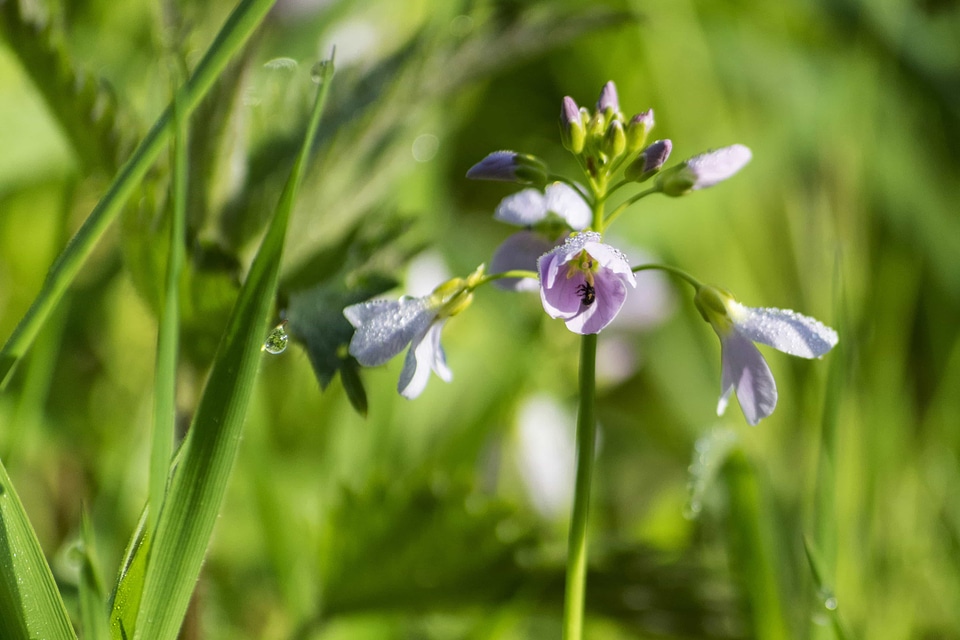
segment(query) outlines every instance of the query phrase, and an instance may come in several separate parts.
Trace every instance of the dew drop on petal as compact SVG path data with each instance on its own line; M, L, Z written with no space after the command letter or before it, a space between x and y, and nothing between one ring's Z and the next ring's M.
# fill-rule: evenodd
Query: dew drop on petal
M271 330L262 346L261 350L273 355L277 355L283 353L287 347L289 341L289 337L285 330L286 321Z

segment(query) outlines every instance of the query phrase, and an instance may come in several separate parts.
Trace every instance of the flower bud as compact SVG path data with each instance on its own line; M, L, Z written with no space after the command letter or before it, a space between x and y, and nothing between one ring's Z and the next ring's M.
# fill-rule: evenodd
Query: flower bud
M627 166L624 172L624 177L628 180L643 182L659 172L662 166L668 158L672 149L672 142L668 139L654 142L641 152L638 157Z
M576 103L571 97L568 96L563 99L560 118L561 140L564 147L576 155L580 154L583 150L584 146L586 133L581 113Z
M710 285L703 285L697 289L694 300L696 308L705 321L709 323L719 332L727 332L733 325L733 321L729 314L728 304L736 300L729 292Z
M535 156L505 150L491 153L468 170L466 177L471 179L503 181L543 186L547 180L547 168L544 162Z
M604 136L602 148L603 153L610 159L619 157L624 151L626 147L626 138L622 123L618 120L615 120L610 123Z
M596 108L597 112L602 113L609 119L614 114L619 113L619 105L616 87L613 81L608 81L603 87L597 102Z
M651 109L642 113L634 115L627 124L626 129L627 144L626 147L627 152L632 153L644 148L649 131L654 127L654 111Z
M606 123L606 119L602 112L596 112L590 118L587 124L587 133L595 144L600 144L605 133Z
M750 149L742 145L737 144L704 153L689 159L683 163L660 174L657 184L663 194L673 197L683 195L691 191L709 187L734 175L748 163L752 156Z

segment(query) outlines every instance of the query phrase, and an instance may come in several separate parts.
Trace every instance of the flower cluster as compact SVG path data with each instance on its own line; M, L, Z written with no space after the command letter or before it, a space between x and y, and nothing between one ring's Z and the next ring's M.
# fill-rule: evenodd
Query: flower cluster
M360 303L343 311L356 330L348 351L364 366L382 365L410 344L399 383L400 394L413 398L423 390L431 370L447 382L452 378L439 340L445 321L469 305L475 288L488 282L509 291L538 291L544 310L551 318L563 320L569 330L579 334L598 334L613 321L636 283L635 270L658 269L680 275L696 288L696 307L719 335L722 347L722 392L717 412L722 414L734 389L748 422L753 425L773 411L777 396L773 376L753 342L763 343L792 355L811 358L822 356L837 343L837 333L815 320L790 311L746 308L720 289L703 285L674 267L652 264L633 268L619 250L603 241L608 225L639 200L654 194L678 197L716 185L738 173L751 159L751 150L738 144L702 153L665 169L674 145L670 139L647 140L656 123L652 108L627 118L621 111L615 85L609 81L603 88L593 110L580 106L570 97L562 98L560 116L560 136L563 146L574 155L584 174L582 184L551 172L546 162L531 155L508 150L494 151L468 170L467 178L513 182L528 187L503 199L493 214L496 220L522 228L505 239L492 255L490 275L484 275L482 266L468 278L450 280L427 297ZM606 211L608 196L622 187L653 180L651 186Z

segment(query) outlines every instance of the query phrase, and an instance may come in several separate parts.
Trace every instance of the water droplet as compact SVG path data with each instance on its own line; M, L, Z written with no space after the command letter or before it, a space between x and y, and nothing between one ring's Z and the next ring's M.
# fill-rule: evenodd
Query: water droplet
M835 611L838 607L838 603L836 597L830 596L824 600L824 604L825 608L831 611Z
M289 341L289 337L285 330L286 320L271 330L262 346L261 350L276 356L284 352Z
M311 78L316 84L320 84L323 82L327 72L327 68L330 63L330 60L323 60L315 63L311 70Z

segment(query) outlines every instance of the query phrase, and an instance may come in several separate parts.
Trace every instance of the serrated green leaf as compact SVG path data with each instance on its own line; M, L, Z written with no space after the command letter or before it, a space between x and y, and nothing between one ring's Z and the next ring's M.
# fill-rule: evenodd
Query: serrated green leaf
M183 451L173 475L150 554L133 638L174 640L182 624L214 527L240 441L245 414L256 377L267 318L274 298L288 221L319 122L333 71L332 61L324 64L317 97L301 150L278 204L274 218L252 264L225 332L195 416L183 445Z
M4 640L31 640L36 638L63 640L76 638L49 566L17 494L2 462L0 462L0 620Z

